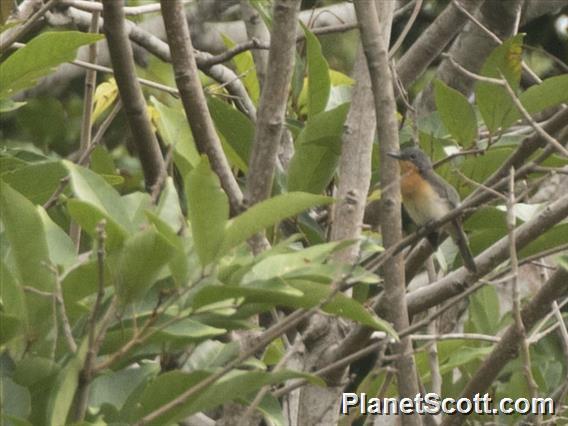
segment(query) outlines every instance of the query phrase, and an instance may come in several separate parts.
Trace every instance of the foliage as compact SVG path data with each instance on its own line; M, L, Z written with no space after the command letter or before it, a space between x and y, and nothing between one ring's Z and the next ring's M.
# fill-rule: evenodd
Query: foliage
M381 291L381 276L356 265L339 264L334 256L358 240L327 242L329 213L335 200L328 195L336 180L352 80L332 68L316 35L304 26L306 71L296 77L296 104L289 105L287 118L296 148L288 169L276 177L274 196L231 217L228 199L207 157L199 154L179 100L146 88L150 117L165 151L171 148L172 168L157 199L143 191L139 163L120 142L124 139L124 117L119 117L108 132L108 142L92 151L88 167L62 156L54 146L65 135L34 129L35 117L46 114L65 129L80 125L80 114L73 114L72 98L16 102L9 98L75 57L78 48L100 40L102 36L70 31L42 32L0 64L0 101L6 127L0 159L0 280L0 364L2 423L17 425L35 424L64 425L80 419L74 415L85 380L89 379L87 424L131 424L237 361L243 349L227 336L267 330L268 326L257 318L313 309L352 325L363 325L397 340L397 334L391 325L369 308L371 297ZM522 117L504 88L479 81L474 102L441 81L434 81L436 113L407 126L415 126L422 145L437 160L463 148L479 148L480 157L458 157L438 169L464 196L472 192L470 181L481 183L495 172L522 139L505 133ZM249 406L261 389L301 379L319 387L326 384L317 374L275 367L285 358L284 338L277 335L259 353L249 356L212 384L186 398L179 406L158 418L153 424L173 424L192 414L216 408L231 401ZM506 41L491 53L481 70L483 76L508 79L523 105L532 115L568 101L568 75L547 77L542 83L521 91L522 36L518 35ZM256 125L219 92L208 96L208 108L229 162L240 182L245 181ZM461 339L437 342L438 358L446 396L457 396L493 346L490 342ZM495 336L513 322L494 286L484 286L471 297L464 331ZM567 372L558 340L549 335L530 347L534 373L544 395L557 388ZM507 235L503 202L477 209L465 223L475 255ZM555 226L520 252L521 260L566 243L568 232L566 223ZM261 92L250 51L235 56L232 61L255 105ZM119 95L114 80L101 81L96 91L93 121L100 125ZM386 368L367 373L357 386L359 392L397 394ZM517 390L523 379L520 365L515 364L493 385L492 392L500 396L527 395ZM281 402L268 392L255 407L268 424L284 424ZM432 381L426 346L417 343L416 363L422 382L428 389ZM462 262L450 241L437 252L438 263L450 271ZM363 234L361 259L383 249L376 233ZM272 247L254 256L247 243L260 234L266 235ZM363 286L365 301L336 290L338 286ZM535 206L519 204L515 212L519 221L529 220ZM567 166L566 158L551 157L552 167ZM160 80L160 65L150 68ZM236 44L227 37L223 37L227 48ZM531 183L541 176L535 173L526 180ZM452 172L458 168L468 181ZM55 205L46 204L55 193ZM503 265L494 272L507 272Z

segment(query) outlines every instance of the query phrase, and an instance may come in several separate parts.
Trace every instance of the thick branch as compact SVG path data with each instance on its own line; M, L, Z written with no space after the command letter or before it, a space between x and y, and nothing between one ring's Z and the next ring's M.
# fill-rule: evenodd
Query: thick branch
M260 101L257 126L249 166L249 172L247 184L247 201L252 205L267 198L270 194L276 165L278 148L283 129L290 82L292 75L296 42L296 30L300 0L279 0L274 3L273 14L273 26L266 79Z
M143 171L147 190L151 190L159 177L163 172L164 164L157 140L150 123L146 109L146 105L136 74L131 45L127 36L124 23L125 19L122 1L104 0L103 5L105 20L104 30L107 40L111 60L115 73L115 77L130 128L137 148Z
M511 324L499 342L495 345L494 349L467 384L461 396L466 398L470 398L477 393L484 394L507 363L518 355L519 346L522 340L522 335L516 324ZM568 294L568 287L566 283L568 279L568 271L560 267L553 275L541 288L526 307L521 311L521 316L524 327L529 330L550 311L553 302L564 295ZM445 416L442 423L443 426L460 425L466 420L463 416L456 413L451 416Z
M198 68L204 73L223 86L235 100L236 106L254 122L256 119L256 109L242 82L235 73L230 68L218 63L216 57L206 52L195 51L194 53ZM155 35L142 28L131 21L125 21L127 36L134 42L165 62L172 62L170 48L168 44ZM54 17L48 20L51 25L56 26L62 26L61 22L54 18L56 16L59 18L63 17L66 25L70 22L83 30L87 30L91 17L89 13L73 8L69 8L64 13L56 14L52 14ZM99 25L103 25L102 19Z
M14 43L21 39L29 33L37 22L52 8L56 5L59 0L50 0L36 12L24 21L21 25L7 30L0 35L0 53L4 53ZM21 20L24 17L20 17Z
M462 267L432 285L414 291L407 296L409 313L414 314L426 310L461 292L501 263L507 260L509 253L508 237L504 237L476 257L476 263L478 267L478 273L474 274ZM521 249L556 224L568 216L568 194L547 207L534 218L518 227L516 231L516 237L517 249Z
M402 238L401 219L401 200L399 182L399 169L397 161L390 158L387 153L399 150L398 129L396 118L396 107L392 76L389 68L387 47L381 35L379 22L374 2L355 2L355 9L360 26L361 38L369 70L374 99L378 127L377 132L380 145L381 199L381 230L384 245L386 249L398 243ZM389 302L384 317L394 324L396 330L406 329L409 324L405 296L404 268L402 255L398 254L384 268L385 299ZM412 341L408 338L404 338L394 346L394 352L400 355L396 362L398 387L400 397L414 397L419 391L416 368L412 354ZM412 425L420 425L421 421L419 416L402 417L403 424Z
M164 22L171 51L176 83L179 90L182 101L198 150L208 156L213 169L219 177L222 186L228 196L233 214L237 213L241 210L242 194L222 149L220 140L215 130L207 105L199 77L192 46L182 0L162 0L161 4Z
M444 10L420 36L414 43L405 53L399 61L397 65L397 74L403 88L408 88L427 68L440 54L450 41L463 29L463 25L467 22L467 17L460 12L452 2ZM461 0L464 8L470 12L475 12L485 0Z
M472 22L468 22L450 48L449 53L458 63L463 64L466 69L475 72L479 71L488 55L497 45L496 41ZM523 1L515 0L504 2L497 0L486 0L478 11L477 18L487 28L501 39L506 39L513 35L516 27L517 20ZM446 58L439 66L437 72L437 77L453 88L468 96L473 88L473 80L465 79L451 64ZM422 105L427 112L434 109L432 84L423 94ZM459 19L468 19L463 15ZM448 7L456 7L452 5Z

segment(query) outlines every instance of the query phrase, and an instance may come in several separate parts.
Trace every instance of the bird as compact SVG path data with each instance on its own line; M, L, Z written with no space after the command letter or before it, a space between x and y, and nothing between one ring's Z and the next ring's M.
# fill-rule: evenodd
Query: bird
M401 168L401 180L400 184L403 206L414 223L418 226L422 226L442 218L460 204L460 198L455 188L435 172L429 157L419 147L411 146L402 149L398 152L387 153L389 156L398 160ZM459 250L465 267L472 272L477 272L477 268L469 246L468 239L464 231L459 217L452 220L442 227L442 231L447 232L452 238ZM432 232L427 237L433 248L437 247L440 236L439 232Z

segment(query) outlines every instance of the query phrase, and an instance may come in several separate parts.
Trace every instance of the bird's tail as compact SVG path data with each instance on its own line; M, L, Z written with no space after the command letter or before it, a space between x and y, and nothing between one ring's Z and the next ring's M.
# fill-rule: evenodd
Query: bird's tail
M466 235L461 224L454 221L452 223L452 230L451 234L454 241L458 247L461 256L463 260L464 265L469 271L473 272L477 272L477 268L473 256L469 247L469 243Z

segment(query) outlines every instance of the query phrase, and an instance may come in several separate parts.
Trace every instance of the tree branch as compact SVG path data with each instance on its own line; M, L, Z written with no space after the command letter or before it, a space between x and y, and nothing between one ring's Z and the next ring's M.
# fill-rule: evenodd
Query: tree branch
M400 171L397 161L386 154L399 150L398 129L396 118L396 107L392 75L389 67L387 46L381 36L380 25L374 2L354 2L356 13L360 25L361 40L367 61L374 98L375 110L378 127L377 131L380 145L381 211L381 232L386 250L399 242L402 236L401 221L401 200L399 180ZM404 265L402 255L395 256L384 266L384 292L388 307L385 311L384 318L393 323L396 330L400 331L409 325L405 295ZM416 367L412 355L412 341L408 338L404 338L394 345L393 352L401 356L397 360L397 382L400 397L414 397L419 391ZM408 425L421 425L421 420L418 415L402 417L402 423Z
M122 1L104 0L103 5L105 20L104 30L106 37L112 64L115 71L115 77L127 118L139 155L143 171L147 190L151 191L157 180L163 172L164 164L157 140L150 123L146 109L146 104L139 84L136 75L132 49L125 30L125 19Z
M195 51L194 53L198 68L218 83L223 85L226 89L236 101L236 106L254 122L256 119L256 110L242 82L234 72L229 68L221 64L216 63L216 57L206 52ZM131 41L144 48L157 57L166 62L172 62L170 48L166 42L132 22L127 20L125 23L126 27L126 32ZM90 20L90 14L76 9L70 8L62 15L76 25L85 30L88 28ZM49 21L53 25L57 24L53 19Z
M517 356L522 337L516 324L511 324L484 362L467 384L461 395L462 397L469 398L476 393L484 394L507 363ZM568 293L567 281L568 283L568 271L560 267L553 275L540 289L530 302L521 312L521 316L524 327L529 331L550 309L551 305L555 300ZM461 425L466 419L457 412L453 415L444 417L442 426Z
M174 69L176 84L179 90L185 112L199 152L207 155L213 169L220 179L221 185L227 194L233 215L239 213L242 207L242 194L228 163L212 121L200 81L182 1L178 0L161 0L162 12L172 56L172 64Z
M407 296L409 312L413 315L434 306L466 289L478 279L489 272L509 257L508 237L504 237L476 257L476 263L478 267L478 273L474 274L462 267L430 286L413 291ZM568 194L549 205L539 214L532 219L519 226L516 231L517 249L522 248L559 222L568 216Z
M476 73L481 68L486 58L497 45L494 40L472 22L467 22L464 27L460 27L461 31L449 50L449 54L467 69ZM513 35L519 11L524 0L513 0L505 2L493 0L485 0L477 12L478 20L493 33L503 40ZM452 67L448 60L443 60L438 68L436 77L468 97L473 87L473 81L465 78ZM433 86L431 85L424 91L420 100L420 108L425 113L434 109ZM457 14L456 18L461 21L469 19L452 4L447 7L453 7Z
M454 3L450 3L444 10L409 48L399 60L396 68L398 77L403 87L408 88L418 78L419 78L428 67L440 54L447 45L459 32L467 21L467 18L461 14ZM474 13L485 0L470 0L466 2L462 1L464 8Z
M293 70L297 21L300 4L299 0L279 0L274 3L273 12L273 25L266 78L259 104L259 110L258 119L253 146L249 162L249 173L247 179L247 203L252 205L265 199L270 195L276 166L278 149L283 129L289 86Z
M0 34L0 54L5 52L10 48L12 44L16 42L29 33L35 24L51 9L60 1L58 0L50 0L45 4L35 13L28 18L20 25L14 28L11 28Z

